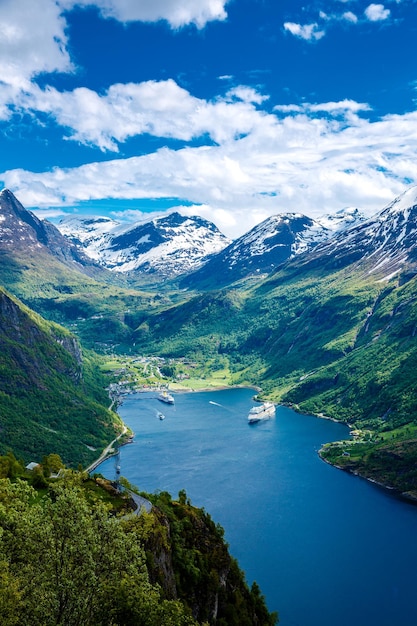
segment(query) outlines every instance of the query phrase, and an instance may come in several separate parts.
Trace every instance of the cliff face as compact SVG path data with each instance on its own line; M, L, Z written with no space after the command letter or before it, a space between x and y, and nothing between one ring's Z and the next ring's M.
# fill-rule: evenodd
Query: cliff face
M153 511L156 521L152 531L149 535L145 546L148 562L148 569L152 582L159 583L168 599L179 599L189 607L193 616L199 623L220 624L230 626L271 626L276 624L277 616L268 612L265 602L256 583L250 589L237 563L229 553L223 530L204 510L193 507L183 491L179 493L179 500L172 500L168 493L162 492L156 495L146 495L156 506Z
M0 249L16 252L23 251L25 255L39 255L46 252L70 267L82 272L97 266L81 250L62 235L52 223L40 220L30 211L26 210L9 189L4 189L0 194Z
M77 339L67 331L56 324L48 322L19 302L0 287L0 455L11 449L26 462L35 460L40 461L44 455L54 452L59 453L66 465L89 464L97 455L95 448L102 449L115 435L113 417L100 402L107 402L106 394L102 390L98 393L83 365L81 350Z
M0 287L0 336L3 349L3 360L9 357L11 364L19 367L22 380L26 379L25 387L42 387L42 379L53 372L68 376L76 382L82 378L82 359L80 346L76 338L53 324L48 325L45 321L19 304L4 291ZM3 383L8 389L11 383L3 378ZM11 366L10 371L11 376L17 374Z

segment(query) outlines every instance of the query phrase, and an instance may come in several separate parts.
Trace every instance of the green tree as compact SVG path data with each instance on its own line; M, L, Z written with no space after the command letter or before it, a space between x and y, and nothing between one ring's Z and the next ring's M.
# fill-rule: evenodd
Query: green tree
M181 626L195 623L187 614L182 604L162 599L160 589L149 582L141 539L141 524L111 516L103 503L89 504L82 490L77 486L74 475L68 474L68 480L53 487L49 495L40 500L35 500L35 491L20 479L14 484L7 479L0 480L0 609L2 606L2 624L30 624L36 626L122 626L131 624L137 626Z
M23 473L23 467L22 463L17 460L13 453L9 451L6 455L0 457L0 478L14 478Z
M47 478L52 474L57 474L60 470L66 468L61 458L58 454L52 453L43 457L42 464L44 474Z

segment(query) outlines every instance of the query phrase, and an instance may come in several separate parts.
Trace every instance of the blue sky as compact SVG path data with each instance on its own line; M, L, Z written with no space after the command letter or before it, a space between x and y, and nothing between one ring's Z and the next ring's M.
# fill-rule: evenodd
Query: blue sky
M386 0L382 3L357 0L33 0L0 0L0 185L11 189L22 203L40 216L54 219L69 213L107 215L120 220L134 221L175 209L189 215L198 214L214 222L227 236L236 237L270 215L288 211L317 216L355 205L371 215L417 181L417 0Z

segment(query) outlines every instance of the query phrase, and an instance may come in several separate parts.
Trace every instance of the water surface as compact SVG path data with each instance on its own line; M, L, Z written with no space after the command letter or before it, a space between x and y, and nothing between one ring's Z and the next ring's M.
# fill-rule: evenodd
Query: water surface
M417 507L401 501L368 482L331 467L319 459L317 452L322 443L347 437L347 428L333 422L299 414L283 407L278 407L276 418L248 426L247 417L254 391L247 389L231 389L221 391L175 394L175 406L161 404L154 393L136 394L127 398L118 412L135 433L134 443L121 448L121 474L144 491L167 490L175 497L183 488L194 505L203 507L223 526L230 549L244 571L249 584L256 580L265 596L269 609L280 611L280 626L417 626L417 605L415 598L417 579ZM100 465L99 471L112 480L115 476L114 463L111 459ZM162 411L167 418L158 420L157 411Z

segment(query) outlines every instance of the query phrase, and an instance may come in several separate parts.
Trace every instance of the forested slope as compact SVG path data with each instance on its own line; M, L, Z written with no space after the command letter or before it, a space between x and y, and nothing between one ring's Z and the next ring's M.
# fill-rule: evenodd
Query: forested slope
M78 340L69 332L56 324L43 320L0 287L0 452L11 450L26 461L39 461L43 456L52 452L59 453L66 464L71 465L86 464L97 456L99 451L120 432L121 426L118 416L107 409L109 401L105 388L106 380L100 376L91 356L83 356Z

